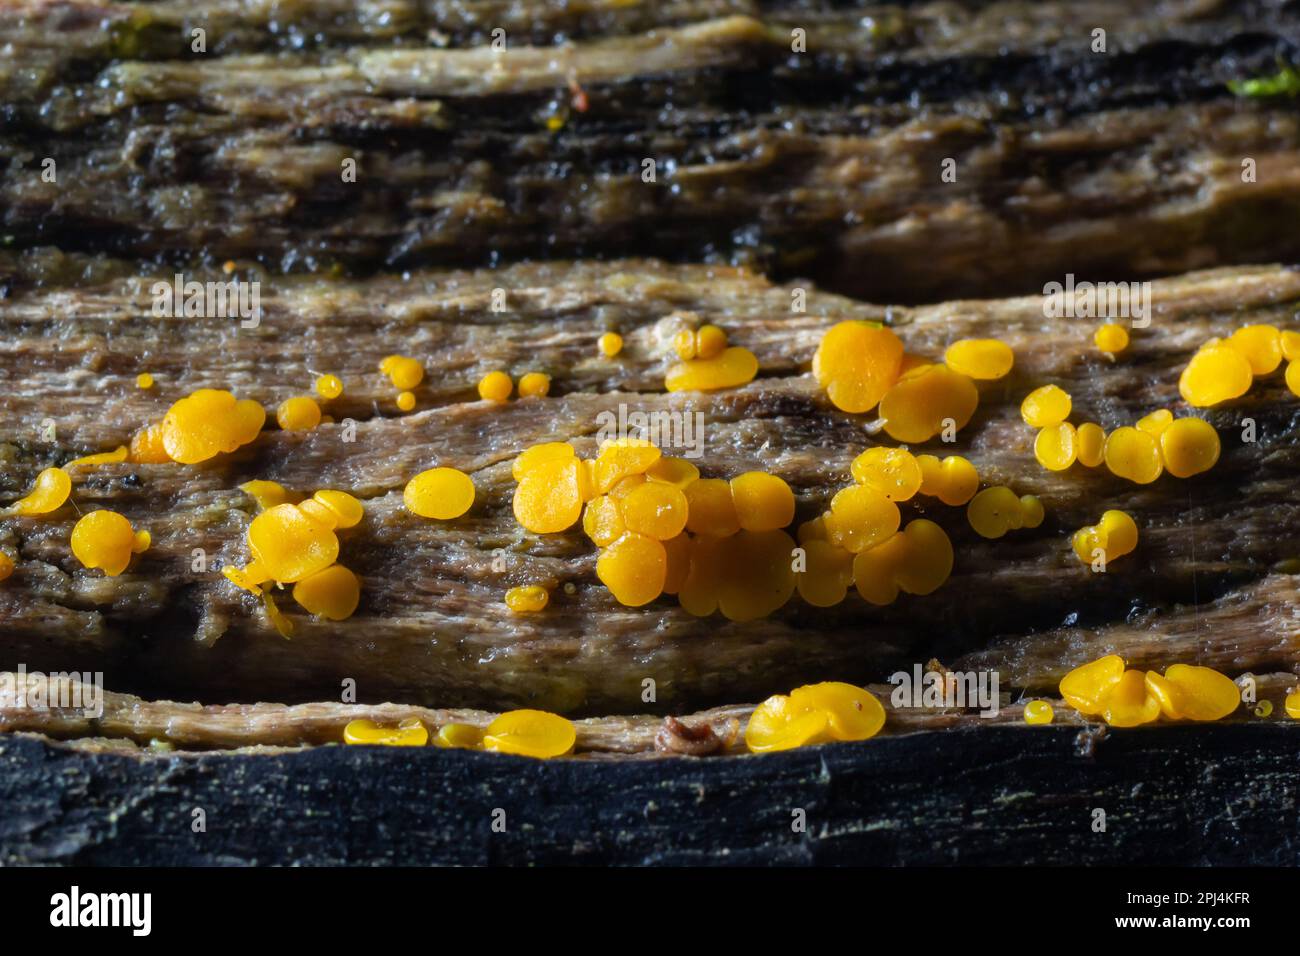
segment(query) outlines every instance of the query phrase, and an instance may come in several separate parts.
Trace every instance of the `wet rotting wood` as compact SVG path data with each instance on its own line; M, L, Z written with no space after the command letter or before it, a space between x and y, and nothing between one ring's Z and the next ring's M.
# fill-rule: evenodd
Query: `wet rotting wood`
M792 289L731 269L640 262L522 265L485 272L442 272L337 284L309 278L266 280L262 325L243 331L234 320L157 319L149 314L148 281L23 292L0 304L0 367L8 383L0 493L17 498L43 467L120 444L195 387L225 387L268 406L310 389L313 369L341 374L348 389L332 423L307 434L268 429L253 445L199 466L117 464L78 473L72 504L52 516L0 520L0 539L19 561L0 594L6 634L0 668L103 670L111 690L211 703L337 701L341 680L355 678L363 700L454 707L536 706L585 717L752 702L812 679L872 682L928 658L1009 670L1020 687L1049 692L1068 667L1119 648L1138 666L1200 661L1236 673L1296 670L1299 623L1296 596L1300 403L1276 375L1260 380L1245 397L1206 414L1223 436L1223 459L1206 475L1137 487L1100 469L1049 473L1036 464L1018 403L1033 387L1056 381L1074 396L1075 418L1117 428L1159 407L1178 407L1177 375L1200 343L1255 321L1292 325L1300 297L1300 272L1273 265L1193 274L1153 284L1151 325L1116 362L1090 344L1096 321L1045 319L1041 297L886 309L812 291L804 313L791 313ZM805 370L822 332L846 317L891 321L913 353L937 358L958 337L996 335L1015 349L1016 367L1007 379L983 386L980 410L954 446L936 440L916 450L969 455L984 481L1039 496L1048 510L1044 525L991 542L974 535L963 511L919 497L903 509L941 523L957 550L953 577L935 594L876 609L854 595L834 609L813 610L796 598L772 617L743 624L692 617L668 597L637 610L621 607L594 578L595 549L579 530L539 537L523 532L510 510L512 459L535 441L567 439L591 456L606 412L666 410L704 414L702 470L710 476L769 469L794 486L801 520L816 515L849 479L849 461L871 443L863 417L836 412ZM291 642L278 637L255 600L220 577L220 566L246 562L244 531L257 506L238 486L251 478L271 478L299 491L341 487L367 500L365 521L342 534L342 560L363 578L362 607L346 622L317 621L291 608L299 629ZM759 380L714 394L660 392L670 338L686 312L722 326L763 363ZM77 511L110 506L153 533L153 547L125 574L112 580L80 568L66 546ZM400 490L414 473L445 464L472 474L478 501L465 518L432 523L405 511ZM1104 575L1090 573L1069 550L1069 534L1114 506L1135 515L1141 529L1140 547ZM495 404L469 400L477 377L490 368L543 369L555 376L550 397ZM378 360L397 349L425 361L430 380L417 391L420 412L399 416ZM537 582L553 589L545 614L514 615L501 600L510 585ZM604 329L618 328L628 345L614 361L601 357L594 343ZM509 289L506 312L491 311L491 289ZM143 369L159 380L149 392L132 384ZM645 678L657 682L654 704L641 700ZM355 441L345 443L343 416L355 417ZM1255 442L1240 441L1245 418L1254 419ZM206 555L206 571L193 571L194 548ZM39 426L54 422L55 442Z
M1300 210L1300 122L1289 99L1244 100L1229 92L1228 81L1272 73L1295 55L1300 23L1293 5L1174 0L1141 10L1126 3L834 5L707 0L654 4L463 3L403 0L249 6L222 0L94 4L18 0L0 9L8 56L0 72L3 235L10 249L112 250L186 264L194 258L256 260L277 271L394 270L433 264L491 265L510 259L654 255L745 264L776 276L810 275L824 285L877 300L906 301L1026 292L1064 276L1173 273L1220 264L1300 257L1293 221ZM39 264L0 262L0 276L26 282ZM192 53L190 28L206 29L207 52ZM57 162L57 182L43 178L45 157ZM1106 52L1092 50L1096 29L1106 29ZM356 181L344 181L344 161L356 160ZM792 50L801 29L806 53Z
M1300 787L1295 726L1168 727L1113 733L1086 757L1077 755L1075 728L992 729L906 736L736 759L680 758L648 762L541 761L430 748L325 748L255 757L205 755L150 758L70 752L22 735L0 737L0 800L6 809L0 832L0 863L229 865L236 864L666 864L670 865L817 864L1176 864L1297 865L1300 860L1294 825ZM191 830L195 806L208 808L206 833ZM791 831L795 807L806 811L806 833ZM493 810L506 813L504 832L492 832ZM1097 808L1105 810L1105 832L1093 828Z

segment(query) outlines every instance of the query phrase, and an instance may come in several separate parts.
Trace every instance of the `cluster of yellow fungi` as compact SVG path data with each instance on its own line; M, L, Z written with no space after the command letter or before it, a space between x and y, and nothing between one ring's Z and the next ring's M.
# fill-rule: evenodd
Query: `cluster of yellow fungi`
M425 373L423 365L417 360L410 357L395 354L384 357L379 364L379 371L388 377L392 385L399 390L396 400L398 409L405 412L413 410L416 404L414 390L423 381Z
M1249 390L1255 378L1267 376L1275 372L1284 360L1288 363L1285 373L1285 382L1292 393L1300 396L1300 332L1290 330L1282 331L1271 325L1257 324L1240 328L1227 338L1212 338L1201 346L1181 374L1179 382L1180 395L1192 407L1210 407L1242 396Z
M478 383L477 390L481 399L494 402L506 402L515 390L515 385L508 372L496 370L486 374ZM551 378L547 374L535 371L524 374L518 382L518 394L520 398L543 397L550 393Z
M1169 720L1215 721L1232 714L1241 702L1240 688L1231 679L1209 667L1180 664L1169 665L1163 676L1153 671L1126 669L1123 659L1117 655L1109 655L1071 670L1060 682L1059 689L1063 699L1082 715L1102 717L1110 726L1131 727L1153 722L1162 717Z
M433 740L434 745L442 748L484 750L542 759L554 758L572 753L576 740L576 730L571 721L552 713L526 709L507 712L498 716L485 728L463 723L448 723L441 726ZM349 722L344 729L343 738L346 744L393 746L426 746L430 740L428 730L419 718L409 718L394 726L385 726L363 718Z
M310 614L330 620L345 620L354 613L360 601L360 582L350 570L336 562L340 548L336 530L355 527L364 517L363 503L345 491L319 490L310 498L295 502L296 496L274 481L255 481L241 487L263 508L247 528L246 540L252 559L243 569L225 565L223 573L233 584L261 598L271 623L286 638L293 634L293 624L280 612L265 585L273 583L278 587L293 583L293 599Z
M683 329L673 337L672 346L679 361L668 370L665 377L665 387L668 392L689 391L711 391L741 386L753 380L758 370L758 360L750 350L740 347L729 346L726 332L716 325L705 325L697 329Z
M877 698L867 690L842 682L824 682L795 688L789 695L773 695L755 708L748 722L744 737L747 748L754 753L774 752L834 741L861 741L875 736L885 724L885 710Z

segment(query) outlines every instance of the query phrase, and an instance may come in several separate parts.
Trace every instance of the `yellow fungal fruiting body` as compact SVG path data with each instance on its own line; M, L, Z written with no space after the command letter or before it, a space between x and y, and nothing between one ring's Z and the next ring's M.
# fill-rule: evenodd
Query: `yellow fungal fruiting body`
M829 541L855 554L861 553L887 540L898 531L902 519L897 505L878 489L864 485L856 485L842 489L832 498L830 511L824 518Z
M134 463L159 464L173 462L166 449L163 438L163 422L157 422L141 429L133 435L129 449L129 460Z
M1288 388L1294 395L1300 396L1300 360L1293 360L1288 365L1285 374L1285 381Z
M450 520L465 514L474 502L475 490L473 482L468 475L456 469L447 467L437 467L420 473L411 479L404 488L403 498L406 508L413 513L422 517L440 520Z
M557 715L537 710L518 710L500 714L485 730L482 743L485 750L544 759L553 758L571 753L576 743L576 730L571 722Z
M551 381L550 376L540 372L529 372L522 376L518 385L518 393L521 398L532 397L545 397L549 392Z
M728 620L742 622L766 617L784 605L792 596L796 587L796 577L792 565L793 539L783 530L752 531L742 530L733 536L722 541L717 551L719 565L716 594L718 609Z
M1113 431L1107 438L1104 448L1104 460L1109 470L1114 474L1138 484L1149 484L1159 477L1164 468L1159 441L1151 433L1134 427L1124 426Z
M1036 438L1034 448L1035 457L1042 466L1051 471L1065 471L1078 459L1078 437L1075 427L1066 421L1040 428Z
M667 573L667 552L661 542L647 535L627 531L604 549L597 561L597 576L619 602L627 607L640 607L662 595Z
M441 726L434 738L434 744L438 747L448 749L482 749L484 730L473 725L457 723L449 723Z
M711 391L740 386L753 380L759 370L756 356L748 349L737 347L728 347L720 355L707 359L698 358L674 365L665 376L665 388L670 392L691 390L700 391Z
M343 734L344 743L351 745L408 746L425 746L428 742L428 730L417 718L411 718L401 722L397 727L385 727L366 719L353 720L346 725Z
M507 591L504 601L508 608L515 613L534 613L543 610L549 602L549 593L545 588L538 585L515 586Z
M1099 467L1104 461L1104 449L1106 438L1106 432L1097 424L1089 422L1078 426L1075 433L1075 440L1078 462L1089 468Z
M1185 401L1194 407L1208 407L1239 397L1248 391L1253 380L1253 373L1251 363L1242 353L1217 339L1203 347L1195 354L1180 376L1179 391Z
M900 591L919 596L930 594L946 582L952 571L954 555L950 540L941 527L926 519L916 519L883 543L857 554L853 564L854 582L861 596L871 604L884 605L892 603Z
M741 528L750 531L765 531L783 528L793 522L795 507L794 495L788 484L780 477L762 472L749 472L733 478L729 484L737 518Z
M952 506L966 505L979 489L978 471L970 461L960 456L949 456L942 460L932 455L920 455L916 459L922 473L921 494L937 498L945 504Z
M815 540L800 541L806 556L806 569L798 575L797 586L800 595L805 602L816 607L830 607L838 604L844 600L849 586L853 584L853 553L837 546L826 540Z
M364 518L364 507L360 501L348 493L329 489L316 491L312 499L313 503L328 510L332 527L344 529L354 527Z
M862 688L839 682L826 682L797 688L788 695L774 695L755 708L746 727L745 740L747 748L754 753L776 752L814 744L836 741L861 741L875 736L884 725L886 716L883 707L875 696Z
M622 514L620 501L606 494L589 500L584 508L582 519L584 531L591 540L600 547L606 547L619 538L627 529Z
M387 375L394 387L400 390L414 390L424 379L424 368L418 360L409 357L397 355L392 355L385 358L381 363L380 368L381 372Z
M148 547L148 538L137 536L127 518L113 511L97 510L84 515L73 528L70 544L74 556L88 569L101 568L107 576L114 577L119 575L127 568L133 554Z
M60 468L48 468L39 473L31 491L24 497L13 503L7 510L9 514L24 516L45 514L55 511L67 501L71 492L71 478L65 470Z
M693 360L696 356L696 338L693 330L685 329L678 332L673 336L672 343L673 351L680 360L685 361Z
M1031 495L1025 495L1020 498L1022 517L1022 527L1032 529L1039 527L1045 518L1045 510L1040 499Z
M1300 720L1300 686L1290 689L1284 701L1284 707L1287 714L1290 718Z
M921 465L909 451L898 448L874 447L857 456L851 464L851 474L859 484L868 485L881 491L894 502L910 500L921 489L924 478Z
M686 528L693 534L723 537L733 535L741 530L729 482L723 479L708 478L695 480L684 489L689 509Z
M1179 664L1168 666L1163 677L1153 671L1125 670L1123 660L1115 654L1073 669L1061 682L1060 689L1065 700L1084 715L1101 716L1112 726L1129 727L1151 722L1162 716L1174 720L1212 721L1221 719L1236 711L1241 701L1240 690L1234 682L1211 668Z
M552 533L565 530L579 519L585 498L581 479L581 463L575 458L557 458L542 462L528 470L520 480L514 494L513 509L516 519L526 529L536 534Z
M1241 354L1249 362L1253 376L1261 376L1270 374L1277 369L1283 358L1281 334L1277 328L1270 325L1257 324L1238 329L1227 339L1226 344Z
M144 390L151 389L155 383L154 377L148 373L141 373L137 375L135 382L137 388Z
M624 344L622 336L614 332L606 332L599 337L598 342L598 348L602 355L608 358L612 358L620 353Z
M1084 527L1076 531L1072 539L1072 546L1076 554L1085 565L1092 566L1099 551L1107 564L1133 551L1136 547L1139 535L1137 525L1129 515L1120 510L1108 510L1102 516L1101 520L1097 525Z
M1131 727L1153 722L1161 715L1161 703L1148 689L1145 672L1137 670L1126 670L1104 695L1102 717L1110 726Z
M286 503L270 508L256 516L250 524L246 536L254 561L267 577L282 584L300 581L330 566L338 557L339 543L332 526L322 523L299 506Z
M597 494L607 493L625 478L635 475L644 475L662 456L660 449L648 441L630 438L623 438L604 443L594 463L593 474L595 485L592 491Z
M1006 343L995 339L964 339L951 344L944 354L944 363L953 370L976 380L994 380L1003 378L1009 373L1014 363L1014 353Z
M343 393L344 387L342 380L338 376L331 374L326 374L318 377L314 384L315 390L323 399L330 400L340 397Z
M555 460L568 460L576 458L576 453L572 445L565 442L549 442L532 446L524 451L517 457L512 465L512 475L516 481L521 480L526 472L546 461Z
M352 616L358 606L360 597L360 582L351 571L339 564L334 564L299 581L294 585L293 596L299 605L313 615L335 621L344 620Z
M1062 698L1079 713L1091 716L1099 715L1104 711L1106 697L1124 673L1124 660L1117 655L1109 655L1073 669L1061 681L1059 687Z
M163 447L170 458L184 464L193 464L213 458L218 454L231 452L255 439L265 423L266 413L260 404L249 399L238 400L227 390L200 389L174 403L165 415L161 427Z
M661 542L674 538L684 530L688 513L688 502L683 492L675 486L660 482L643 481L634 487L619 504L622 518L628 530L649 536Z
M68 462L64 465L65 469L124 462L128 457L128 450L126 446L119 446L115 451L99 453L81 457Z
M416 397L412 391L404 391L399 393L395 401L399 410L406 412L412 411L416 405Z
M1072 408L1072 399L1064 390L1055 385L1046 385L1032 391L1023 401L1021 407L1022 418L1030 427L1044 428L1062 423L1068 418Z
M1054 716L1054 711L1052 707L1047 701L1039 700L1034 700L1026 703L1023 710L1023 718L1026 724L1033 725L1044 725L1052 723Z
M13 560L7 553L0 551L0 581L7 580L13 573L15 568L15 564Z
M1114 323L1107 323L1097 328L1094 334L1094 342L1101 351L1113 354L1117 354L1127 349L1130 341L1129 331L1122 326Z
M1187 478L1207 471L1217 463L1222 448L1217 431L1207 422L1199 418L1189 417L1175 420L1160 434L1160 449L1165 468L1177 478Z
M488 373L479 382L477 388L480 398L487 401L504 402L509 398L513 390L513 383L509 375L505 371L497 370Z
M1224 675L1208 667L1180 664L1173 664L1165 670L1165 679L1176 689L1179 715L1183 718L1196 721L1215 721L1227 716L1235 711L1241 703L1241 691L1237 684Z
M927 365L904 373L879 401L879 414L884 422L884 431L897 441L909 443L921 443L948 429L958 431L968 424L978 406L979 398L978 390L970 378L943 365Z
M1019 530L1025 524L1025 510L1021 500L1011 489L1004 486L994 486L981 491L972 498L967 508L967 517L972 528L982 537L989 539L1002 538L1009 530Z
M646 470L645 475L648 480L667 483L683 489L699 478L700 473L698 467L686 459L668 456L664 456L659 459Z
M277 482L266 480L249 480L238 487L255 499L261 511L279 504L298 502L285 488Z
M306 431L314 429L321 423L321 408L311 397L299 396L284 401L277 409L276 418L281 429L288 431Z
M1174 420L1172 412L1167 409L1158 409L1139 419L1135 426L1140 430L1159 438Z
M715 358L721 355L726 348L728 339L726 333L718 326L709 324L701 327L695 334L695 357L706 360Z
M835 324L823 337L813 358L812 371L819 384L826 389L829 399L838 408L849 413L864 413L875 407L899 378L904 351L902 342L892 330L863 321L848 321Z

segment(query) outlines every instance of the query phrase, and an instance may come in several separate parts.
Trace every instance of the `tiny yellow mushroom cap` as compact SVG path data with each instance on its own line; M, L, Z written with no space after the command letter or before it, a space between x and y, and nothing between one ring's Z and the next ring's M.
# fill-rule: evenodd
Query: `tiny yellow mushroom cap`
M520 480L513 496L513 509L517 522L527 530L537 534L555 533L571 527L581 516L584 499L582 484L580 480L581 464L576 458L546 460L529 469Z
M899 529L901 518L898 506L877 488L866 485L856 485L841 489L832 499L830 512L824 519L829 540L840 547L857 554L872 548L894 535Z
M305 396L289 398L278 407L276 415L277 422L284 431L301 431L312 430L320 424L321 410L315 400Z
M790 695L790 706L796 710L821 711L827 714L829 731L833 739L841 741L858 741L868 739L876 735L885 724L886 713L879 700L865 689L844 682L824 682L795 688Z
M667 573L667 553L662 543L647 535L627 531L602 552L597 562L597 576L619 602L628 607L642 606L662 595Z
M1217 431L1207 422L1195 416L1175 420L1160 434L1160 447L1165 468L1177 478L1186 478L1207 471L1215 465L1220 457L1221 445Z
M756 356L747 349L739 347L729 347L719 355L709 359L696 359L679 363L669 370L665 378L665 387L668 392L687 391L712 391L740 386L753 380L759 370Z
M681 361L689 361L696 358L697 346L695 332L689 329L684 329L673 335L672 346L674 352Z
M1182 691L1165 678L1153 671L1149 671L1145 673L1146 692L1159 702L1162 715L1171 720L1179 720L1185 717Z
M412 391L401 391L396 398L396 404L399 410L406 412L412 411L416 405L416 397Z
M404 356L396 355L387 357L381 365L381 371L388 376L393 386L400 390L411 390L415 388L424 380L424 368L418 360Z
M1288 361L1300 360L1300 331L1286 330L1280 333L1279 345L1284 359Z
M162 464L174 461L167 452L163 439L163 427L161 422L156 422L141 429L132 436L129 451L129 460L134 463Z
M633 488L622 500L620 504L622 518L628 530L647 535L661 542L677 537L684 530L689 510L688 502L683 492L675 486L660 482L643 481Z
M1287 714L1290 718L1300 720L1300 685L1288 691L1284 703L1284 707Z
M107 576L114 577L121 574L129 564L132 554L136 552L137 538L127 518L113 511L97 510L84 515L74 526L71 536L71 548L75 557L88 569L101 568Z
M1258 703L1252 711L1256 717L1267 718L1272 714L1273 708L1272 702L1268 700L1263 700Z
M1114 354L1122 352L1128 347L1130 340L1129 332L1121 325L1113 323L1107 323L1098 327L1094 334L1094 342L1099 349L1104 352Z
M145 372L137 375L135 382L137 388L144 390L151 389L155 383L154 377L149 373Z
M24 497L15 502L8 509L9 514L24 516L46 514L55 511L67 501L71 492L71 478L65 470L60 468L48 468L39 473L31 491Z
M716 325L706 324L696 332L696 357L702 359L711 359L720 356L726 348L728 340L725 331Z
M13 573L15 568L15 564L13 560L6 552L0 551L0 581L7 580Z
M174 403L164 417L161 428L163 446L169 458L184 464L193 464L207 460L221 453L229 453L255 439L265 423L266 413L260 404L249 399L238 400L227 390L200 389Z
M924 442L948 428L959 430L968 424L978 406L980 393L970 378L943 365L931 365L918 368L902 375L880 400L878 413L884 421L884 431L897 441L911 443Z
M687 459L668 456L663 456L647 469L645 475L648 480L667 483L683 489L700 477L699 468Z
M1072 409L1072 400L1070 395L1056 385L1046 385L1032 391L1023 401L1021 407L1022 418L1030 427L1043 428L1059 424L1067 419Z
M741 529L730 484L725 479L701 478L688 485L684 490L688 503L687 530L694 534L721 537L733 535Z
M615 332L606 332L599 337L598 342L598 347L601 353L606 357L613 357L619 354L623 347L623 340L622 336Z
M979 477L976 468L970 461L960 456L950 456L942 460L932 455L921 455L916 458L922 474L921 494L936 497L946 505L959 506L967 504L979 489Z
M1172 412L1167 409L1158 409L1141 418L1135 425L1139 429L1158 438L1174 419Z
M119 463L127 460L129 452L126 446L120 446L113 451L94 454L78 458L68 462L64 465L65 469L103 464Z
M239 488L254 498L260 509L264 510L279 504L289 503L296 503L297 499L278 482L267 480L251 480L240 485Z
M793 568L792 553L795 547L795 541L782 530L753 531L743 530L719 543L717 558L720 562L716 590L718 608L728 620L742 622L766 617L781 607L792 597L796 587L796 575Z
M1180 710L1185 718L1196 721L1211 721L1218 720L1234 712L1241 703L1241 689L1231 679L1209 667L1180 664L1173 664L1165 670L1165 679L1180 692Z
M989 539L1002 538L1009 530L1018 530L1024 526L1025 510L1020 498L1007 486L994 486L981 491L973 497L967 507L967 517L972 528L982 537Z
M1059 690L1063 699L1081 714L1092 716L1101 715L1105 707L1105 698L1124 674L1124 660L1117 655L1109 655L1075 668L1065 675L1060 682Z
M1097 525L1079 529L1072 538L1072 545L1076 554L1084 564L1091 565L1095 559L1095 552L1100 549L1108 563L1133 551L1138 543L1139 533L1133 518L1123 511L1111 509L1105 512Z
M294 583L330 566L337 559L339 546L337 537L331 528L315 520L296 505L285 503L270 508L256 516L250 524L246 534L248 545L255 561L271 579L281 583Z
M595 481L594 494L605 494L625 478L634 475L642 475L662 457L661 450L649 441L633 438L623 438L604 443L595 461L593 475Z
M1156 480L1163 472L1164 466L1159 443L1156 437L1150 433L1130 426L1124 426L1113 431L1107 438L1104 448L1104 457L1106 465L1113 474L1139 484L1148 484Z
M1034 700L1026 703L1023 709L1023 718L1026 724L1033 725L1044 725L1052 723L1054 716L1054 711L1049 702L1042 700Z
M549 442L531 446L519 455L512 464L512 475L516 481L520 481L528 471L544 462L554 460L568 460L576 458L576 453L572 445L565 442Z
M800 595L805 602L816 607L830 607L841 603L846 597L848 588L853 582L852 570L854 558L852 553L823 539L800 539L806 555L806 569L798 575L797 587Z
M1030 529L1036 528L1041 525L1045 517L1045 509L1040 499L1032 495L1025 495L1020 498L1023 522L1022 527Z
M1093 468L1100 466L1104 461L1104 449L1106 438L1106 434L1099 424L1089 422L1081 425L1076 429L1077 460L1086 467Z
M456 469L447 467L437 467L420 473L411 479L404 488L403 499L407 509L418 516L439 520L449 520L459 517L468 511L475 499L475 490L473 482L468 475Z
M1014 365L1014 354L1010 346L998 339L961 339L949 346L944 355L944 363L953 370L976 380L994 380L1004 378Z
M628 529L623 519L619 501L607 494L592 499L585 506L582 519L584 531L591 540L600 547L609 546Z
M313 385L318 395L327 400L335 399L341 396L344 390L343 382L337 375L327 374L318 377Z
M524 709L512 711L500 715L485 729L482 743L485 750L544 759L558 757L571 753L576 743L576 730L572 722L557 715L542 711Z
M1237 350L1221 342L1211 342L1197 352L1182 373L1179 382L1179 390L1184 400L1194 407L1209 407L1244 395L1249 389L1253 381L1253 372L1249 360Z
M342 565L334 564L299 581L294 585L293 596L299 605L313 615L335 621L346 620L355 612L360 600L360 583L355 574Z
M1127 669L1104 696L1102 716L1109 725L1120 727L1130 727L1152 722L1158 718L1161 712L1161 703L1147 688L1144 671Z
M905 449L878 446L866 450L855 458L851 466L852 476L858 483L875 487L894 502L910 500L921 489L924 477L921 466L915 456Z
M774 695L756 707L750 717L745 730L746 747L753 753L777 752L831 741L830 714L821 708L808 709L796 705L788 695Z
M521 398L532 397L545 397L549 392L551 381L550 376L540 372L529 372L522 376L519 382L518 389Z
M1283 358L1281 332L1273 325L1257 324L1240 328L1227 339L1227 345L1242 354L1248 361L1255 376L1268 375L1277 369Z
M346 492L328 489L324 489L316 492L313 496L313 500L327 509L332 513L335 527L344 529L351 528L358 524L364 516L364 507L361 501Z
M509 375L505 371L498 370L487 373L478 384L478 393L481 399L488 401L503 402L509 398L513 390L513 383Z
M549 593L544 587L537 585L511 587L505 595L504 602L511 611L517 613L532 613L539 612L545 608L549 601Z
M819 384L826 389L830 401L839 409L852 413L864 413L875 407L899 378L904 351L903 343L891 329L862 321L846 321L835 325L822 337L812 363L812 371Z
M360 719L349 722L344 728L343 737L346 744L354 745L401 746L425 746L428 742L428 730L418 718L411 718L401 722L397 727L382 726L370 720Z
M1042 466L1051 471L1065 471L1078 459L1078 437L1075 427L1066 421L1040 429L1036 438L1034 448L1035 457Z
M483 729L470 724L456 723L448 723L441 726L434 738L434 743L437 747L449 749L481 749L484 735Z
M767 531L786 527L793 521L795 509L794 495L788 484L778 476L763 472L754 471L741 474L729 482L737 519L742 529L753 531Z

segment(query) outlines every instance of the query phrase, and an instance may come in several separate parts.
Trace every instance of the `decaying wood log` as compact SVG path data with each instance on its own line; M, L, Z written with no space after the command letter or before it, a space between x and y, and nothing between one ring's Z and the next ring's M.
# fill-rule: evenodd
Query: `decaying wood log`
M276 270L313 271L492 265L506 259L646 255L745 264L777 277L808 275L830 288L889 302L1028 292L1064 275L1152 274L1300 256L1293 220L1300 211L1300 126L1290 101L1236 99L1227 82L1276 71L1279 58L1294 56L1300 21L1292 4L1172 0L1141 10L1125 3L832 5L736 0L685 0L664 4L521 4L399 0L251 5L221 0L99 4L19 0L0 7L7 57L0 69L1 230L12 247L125 252L171 262L257 260ZM207 30L206 53L192 52L193 27ZM1096 29L1106 31L1106 53L1093 51ZM803 30L806 52L793 52L793 30ZM356 182L343 181L348 159L358 163ZM45 159L56 160L57 181L45 179ZM492 47L497 28L506 31L505 50Z
M337 372L349 385L333 423L306 434L268 430L252 446L199 466L111 464L78 474L72 503L51 516L0 521L0 540L20 561L0 595L6 638L0 666L104 671L111 689L206 702L338 700L341 680L357 679L362 700L450 707L541 706L573 714L682 713L691 708L756 700L813 678L872 682L931 657L1008 669L1018 687L1049 692L1067 667L1116 647L1140 665L1199 659L1233 672L1295 669L1297 529L1297 402L1275 374L1207 416L1223 434L1223 458L1209 474L1137 487L1100 469L1050 473L1036 465L1018 403L1033 387L1055 381L1074 395L1076 418L1118 427L1157 407L1177 406L1177 375L1199 343L1253 321L1294 324L1300 274L1278 266L1206 272L1153 284L1151 324L1117 362L1090 345L1095 320L1045 319L1040 297L886 310L812 292L806 313L791 313L792 290L738 270L632 262L541 265L350 282L300 278L266 280L262 325L242 330L237 321L152 318L148 280L114 280L92 289L27 291L0 305L6 382L3 493L18 496L42 467L119 444L194 387L228 387L269 407L310 387L313 370ZM887 319L915 354L938 356L954 338L995 334L1016 350L1012 376L983 388L981 408L954 446L935 440L920 450L969 454L985 482L1040 496L1049 512L1044 525L989 542L973 534L962 511L919 498L904 510L933 518L949 532L958 555L951 580L936 594L877 609L855 597L824 611L793 601L772 618L740 624L693 618L667 597L643 609L622 608L593 577L595 550L579 530L540 537L522 532L510 511L512 458L534 441L566 438L591 455L604 412L667 410L704 414L702 470L709 476L770 469L796 488L801 518L815 516L847 481L850 459L872 442L862 417L836 412L804 370L823 331L842 318ZM368 499L364 524L342 534L342 560L363 578L363 605L353 618L337 624L300 615L292 642L278 637L254 601L219 575L223 563L244 564L243 533L256 505L237 485L265 477L299 490L341 487ZM710 394L661 392L667 344L685 312L721 325L761 360L761 377L746 387ZM110 505L153 533L153 546L126 575L111 579L83 570L67 550L76 510ZM479 499L463 520L430 523L404 510L400 490L414 473L440 463L471 473ZM1070 553L1067 536L1111 506L1131 512L1142 526L1140 549L1105 575L1093 574ZM552 395L500 405L467 400L483 371L500 368L551 372ZM398 350L422 359L430 371L416 414L394 417L393 388L375 371L381 357ZM501 601L506 587L528 581L552 587L552 604L543 615L512 615ZM607 327L620 330L628 344L616 361L600 358L594 341ZM133 387L135 373L149 368L160 384L148 392ZM492 312L491 291L507 289L508 311ZM646 677L658 685L653 706L641 700ZM344 442L344 415L355 419L355 442ZM193 571L194 548L206 554L206 571ZM1242 441L1244 418L1254 419L1254 441Z

